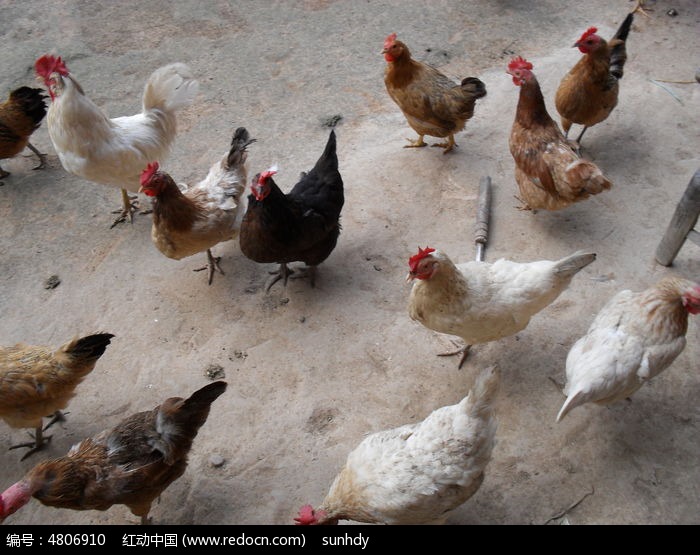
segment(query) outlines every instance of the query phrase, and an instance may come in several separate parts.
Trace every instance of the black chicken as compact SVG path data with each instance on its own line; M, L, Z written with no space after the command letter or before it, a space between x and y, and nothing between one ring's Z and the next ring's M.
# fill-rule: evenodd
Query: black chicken
M302 173L300 180L288 194L284 194L272 179L277 169L272 169L256 175L251 184L252 193L248 198L248 208L241 225L239 238L241 251L248 258L259 263L279 263L280 267L267 287L268 292L273 284L283 278L286 286L288 277L295 272L287 267L289 262L302 261L307 265L306 270L293 277L309 277L314 287L316 266L325 260L336 246L341 227L339 220L344 201L343 181L338 169L335 132L331 131L326 147L313 169L306 173Z

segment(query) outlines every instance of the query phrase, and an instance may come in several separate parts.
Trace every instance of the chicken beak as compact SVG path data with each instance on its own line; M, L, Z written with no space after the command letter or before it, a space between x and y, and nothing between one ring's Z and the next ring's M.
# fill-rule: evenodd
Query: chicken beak
M414 278L415 280L415 275L410 272L409 272L406 277L406 282L411 282Z
M578 48L580 46L580 42L577 41L572 47L574 48Z
M142 186L141 185L138 191L138 193L144 193L144 187Z

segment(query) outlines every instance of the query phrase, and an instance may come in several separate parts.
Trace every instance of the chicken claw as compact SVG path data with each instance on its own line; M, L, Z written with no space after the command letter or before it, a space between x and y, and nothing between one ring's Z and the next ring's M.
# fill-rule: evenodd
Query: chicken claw
M463 354L458 365L458 369L461 369L464 363L470 352L472 345L466 345L456 351L445 353L440 353L436 356L454 356L459 354Z
M122 194L123 208L114 211L111 213L119 214L119 217L114 221L110 227L110 229L114 228L117 224L125 222L128 218L129 223L133 223L133 213L138 210L140 214L148 214L152 212L152 209L139 210L140 202L137 195L129 195L125 189L121 189Z
M196 272L202 271L208 269L209 271L208 280L208 284L211 285L213 280L213 276L215 271L219 271L222 275L226 275L221 268L219 262L220 264L221 257L214 257L212 254L210 249L207 249L208 265L203 267L192 270Z
M42 169L46 167L46 154L39 152L31 143L27 143L27 147L38 156L40 161L39 165L35 166L32 170L37 170Z
M408 145L404 145L404 148L416 148L423 147L427 146L427 142L426 144L423 139L424 135L420 135L418 139L417 140L413 140L409 138L405 139L410 143Z
M435 143L430 146L435 147L439 147L444 148L443 154L446 154L451 151L457 146L454 140L454 135L449 135L447 142Z
M272 271L268 273L274 276L270 281L266 288L266 292L269 292L270 288L278 281L283 278L284 282L284 286L286 287L289 276L293 274L294 270L289 269L285 263L281 263L277 271Z
M18 444L9 447L9 450L20 448L31 448L20 460L24 460L33 454L43 449L47 443L51 440L52 436L44 436L41 425L37 427L34 436L30 432L29 434L35 441Z

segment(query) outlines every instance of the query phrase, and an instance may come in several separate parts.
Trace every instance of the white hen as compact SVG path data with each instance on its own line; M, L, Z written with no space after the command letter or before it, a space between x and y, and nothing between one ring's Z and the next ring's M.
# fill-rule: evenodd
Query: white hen
M408 280L416 280L410 293L408 310L410 317L432 330L461 337L468 345L453 354L464 353L459 365L461 367L469 352L471 345L493 341L512 335L524 329L532 317L550 304L567 288L575 274L595 260L596 254L579 251L558 261L545 260L526 263L520 263L502 259L492 263L473 261L455 265L445 253L428 247L410 258Z
M198 84L187 65L180 63L173 63L154 70L145 85L141 113L110 119L84 92L81 86L69 72L60 57L44 55L35 62L36 73L42 78L49 92L52 102L47 115L47 128L54 147L65 170L87 180L122 188L123 211L113 225L131 217L133 208L127 191L137 192L140 186L139 175L150 161L166 159L176 134L176 111L191 103L198 91Z
M576 342L569 352L566 362L567 383L564 390L568 397L557 416L557 422L574 408L588 402L607 404L626 398L635 392L647 381L669 367L685 347L688 322L688 314L700 314L700 285L681 278L669 277L642 292L620 291L602 308L585 335Z
M302 507L296 520L300 524L337 524L339 520L351 520L368 523L407 524L443 523L450 512L468 500L479 488L484 478L484 471L491 458L497 425L494 415L494 400L498 391L499 373L495 366L482 371L469 394L458 404L437 409L421 422L375 433L365 438L349 455L344 467L334 480L325 499L317 510L308 505Z

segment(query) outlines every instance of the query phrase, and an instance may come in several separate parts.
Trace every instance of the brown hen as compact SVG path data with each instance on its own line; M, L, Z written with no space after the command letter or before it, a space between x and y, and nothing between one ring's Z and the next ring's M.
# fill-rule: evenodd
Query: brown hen
M475 77L467 77L457 84L433 67L413 59L407 46L396 38L395 32L386 38L382 52L387 62L384 80L389 95L401 109L409 124L420 135L416 141L411 141L404 147L422 147L427 145L423 139L425 135L443 138L447 136L447 142L438 143L431 145L444 148L444 154L455 148L454 134L463 130L467 122L473 115L476 101L487 95L484 83Z
M520 87L519 99L509 141L510 150L516 164L515 175L524 209L539 209L556 210L564 208L610 188L612 184L594 163L580 157L571 147L562 132L548 113L538 81L532 71L532 64L518 56L509 63L507 73L512 74L514 84Z
M173 482L185 472L188 462L188 455L195 437L209 415L211 403L223 393L227 386L226 382L218 381L201 388L186 399L175 397L169 398L151 411L140 412L128 417L111 430L106 430L73 446L65 457L40 462L0 496L0 522L34 498L47 506L77 510L106 510L116 504L126 505L134 515L141 517L141 524L149 523L148 515L153 501Z
M0 417L9 425L16 428L35 428L34 442L16 445L10 448L27 447L31 448L22 459L41 449L51 436L45 437L42 433L55 422L64 418L61 412L75 394L75 388L94 368L98 359L102 356L113 335L108 333L99 333L75 339L57 349L44 346L35 346L20 344L10 347L0 347ZM42 426L43 417L53 414L53 418L46 427Z
M0 105L0 160L12 158L27 147L39 157L40 164L33 169L42 169L45 165L45 155L38 151L29 141L30 136L38 129L47 111L44 94L41 89L23 86L11 92L8 99ZM7 177L11 174L0 167L0 179Z

